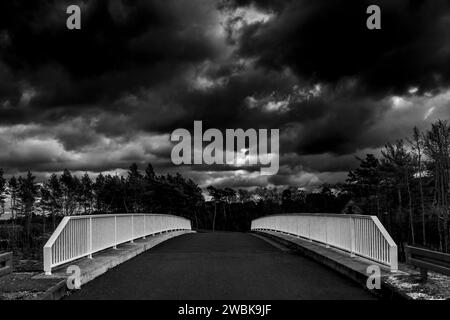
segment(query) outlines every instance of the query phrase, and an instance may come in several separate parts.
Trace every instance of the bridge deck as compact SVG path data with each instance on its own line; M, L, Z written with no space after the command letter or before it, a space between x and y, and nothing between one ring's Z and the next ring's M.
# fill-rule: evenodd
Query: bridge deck
M188 234L171 239L119 266L83 286L82 290L70 295L67 299L223 299L373 299L372 295L353 282L331 270L309 259L282 250L253 235L242 233L215 232Z

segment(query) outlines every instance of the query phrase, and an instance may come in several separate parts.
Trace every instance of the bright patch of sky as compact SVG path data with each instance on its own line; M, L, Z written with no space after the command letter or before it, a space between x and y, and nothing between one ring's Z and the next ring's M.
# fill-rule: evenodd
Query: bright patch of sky
M392 105L394 109L401 109L406 108L412 105L412 103L404 98L399 96L393 96L391 99Z
M272 19L275 15L273 13L269 13L265 12L259 10L253 6L249 6L251 7L242 8L238 8L235 12L235 16L241 17L242 21L242 23L249 25L249 24L260 23L266 23ZM241 27L244 25L240 25Z

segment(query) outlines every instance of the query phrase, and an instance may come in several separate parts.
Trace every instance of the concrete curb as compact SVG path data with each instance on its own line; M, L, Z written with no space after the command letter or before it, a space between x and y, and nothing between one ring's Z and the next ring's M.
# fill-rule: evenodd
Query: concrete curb
M36 300L59 300L65 296L66 296L68 291L66 283L66 279L63 279L55 285L47 290L47 291L36 298Z
M109 270L125 262L150 249L163 242L175 237L194 232L196 231L185 230L187 231L181 231L167 232L152 236L148 236L145 242L142 243L136 242L132 245L125 244L124 248L118 247L118 250L108 249L97 254L97 258L94 254L94 259L83 258L82 260L72 262L57 269L52 276L47 276L44 274L37 275L36 278L43 278L54 277L63 279L50 288L44 293L36 297L36 300L59 300L66 296L70 291L67 287L67 280L68 276L65 272L65 267L73 264L82 265L81 270L82 270L81 279L81 286L93 280L97 277L105 273ZM117 252L117 256L110 254L113 253Z
M11 273L13 272L13 256L12 252L8 252L0 254L0 277Z
M323 255L307 247L280 237L270 233L255 231L251 231L253 233L279 243L287 247L296 253L300 254L309 258L336 271L361 285L364 289L379 298L387 300L411 300L411 298L385 282L382 275L381 284L381 288L378 290L370 290L366 288L367 274L344 263L342 263L328 256ZM299 240L298 239L293 237L293 239ZM316 244L315 245L320 246L320 244Z

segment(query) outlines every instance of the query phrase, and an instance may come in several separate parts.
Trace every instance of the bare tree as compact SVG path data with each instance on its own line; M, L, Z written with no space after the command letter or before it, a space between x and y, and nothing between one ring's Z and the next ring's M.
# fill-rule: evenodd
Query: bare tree
M0 214L1 215L5 213L5 207L6 191L7 182L5 178L3 176L3 169L0 168L0 206L2 211Z
M393 143L388 143L382 151L382 153L385 159L385 168L390 169L394 177L397 191L399 210L399 215L402 216L402 195L401 190L403 185L405 187L408 195L408 214L411 238L412 243L415 244L415 236L412 205L412 198L410 186L411 162L411 157L406 148L404 140L400 139Z
M424 150L426 154L431 160L430 166L432 174L434 175L434 212L437 218L437 224L440 241L440 249L447 253L448 247L448 229L449 213L448 211L450 183L449 175L450 163L450 127L446 121L438 120L437 122L433 123L431 129L425 133Z
M425 208L424 199L423 184L422 180L425 169L423 165L424 140L423 135L416 126L415 128L414 126L412 139L409 141L412 147L414 154L414 162L416 165L416 171L418 178L419 192L421 208L422 226L422 244L426 245L427 241L426 240L426 229Z

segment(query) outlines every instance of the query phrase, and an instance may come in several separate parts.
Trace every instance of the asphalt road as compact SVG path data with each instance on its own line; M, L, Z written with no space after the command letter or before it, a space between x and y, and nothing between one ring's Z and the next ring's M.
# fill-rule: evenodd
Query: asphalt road
M222 232L189 234L171 239L120 265L94 280L83 286L81 290L71 295L66 299L179 299L183 300L196 299L355 299L374 299L371 295L353 282L331 270L313 261L275 246L251 234Z

